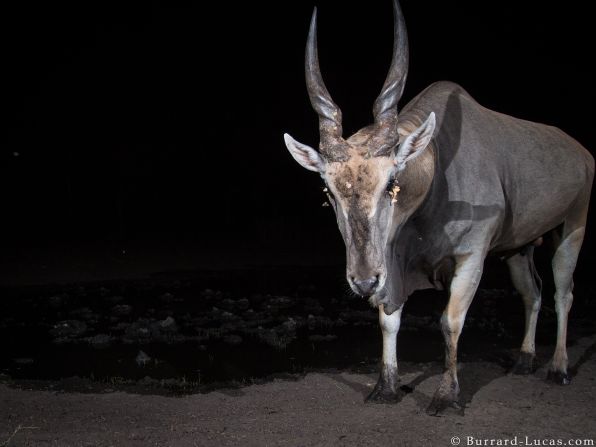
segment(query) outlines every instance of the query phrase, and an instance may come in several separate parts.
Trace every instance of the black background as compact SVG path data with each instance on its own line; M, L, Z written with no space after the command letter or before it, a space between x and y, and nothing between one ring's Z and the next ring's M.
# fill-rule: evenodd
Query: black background
M73 280L182 268L217 266L343 263L345 252L330 209L321 207L324 198L318 176L299 167L286 150L282 136L284 131L315 148L318 143L318 120L308 101L303 75L304 46L314 2L293 0L281 2L52 2L39 5L22 3L4 11L3 66L7 126L2 138L0 183L2 188L1 275L3 282ZM589 3L576 1L557 3L506 1L428 3L402 0L410 41L410 70L402 105L432 82L444 79L459 83L484 106L525 119L557 125L593 151L594 96L592 60L594 35ZM370 123L372 104L381 87L392 55L392 6L389 0L353 3L336 0L318 0L320 60L325 82L343 112L345 136ZM594 245L590 230L584 251L586 259Z

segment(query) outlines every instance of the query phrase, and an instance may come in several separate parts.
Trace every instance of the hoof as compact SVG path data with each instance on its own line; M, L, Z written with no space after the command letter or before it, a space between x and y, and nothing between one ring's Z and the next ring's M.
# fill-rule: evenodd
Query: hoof
M405 393L400 392L398 388L383 380L384 379L379 379L379 380L372 392L366 397L365 402L368 403L395 403L399 402Z
M365 402L368 403L395 403L399 402L405 393L400 391L400 388L397 387L397 381L394 376L394 380L388 381L381 376L372 392L366 397Z
M438 397L435 396L429 406L427 407L426 411L427 415L436 416L445 411L446 409L451 408L458 410L461 410L461 407L458 402L454 399Z
M518 375L528 375L533 373L534 371L533 365L534 355L525 352L521 352L516 364L514 366L511 373Z
M571 381L570 377L567 373L558 371L549 370L547 376L547 380L548 380L560 385L569 385Z
M395 403L399 402L405 393L400 392L399 381L396 368L390 368L384 367L381 372L379 379L372 392L366 397L365 402L370 403Z
M401 395L400 393L388 391L388 390L379 389L378 387L374 387L376 388L366 397L365 402L368 403L372 403L393 404L399 402Z

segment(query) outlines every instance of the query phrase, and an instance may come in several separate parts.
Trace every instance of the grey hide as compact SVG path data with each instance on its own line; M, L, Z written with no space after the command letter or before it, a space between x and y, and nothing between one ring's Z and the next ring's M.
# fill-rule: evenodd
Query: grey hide
M514 285L523 299L526 314L524 339L514 372L524 374L533 372L536 324L541 302L541 283L533 262L534 247L541 244L543 235L552 234L555 249L552 263L555 286L555 306L558 318L557 342L548 375L549 380L568 385L566 341L568 313L572 303L573 274L584 235L594 171L594 159L578 142L557 128L511 117L480 106L461 86L448 82L437 82L428 87L398 113L396 106L407 75L408 57L407 35L399 4L394 0L395 35L393 60L383 89L373 108L375 123L362 129L347 139L342 137L341 112L332 100L321 77L316 46L316 10L313 16L307 45L306 68L307 86L313 107L320 117L320 152L285 135L286 144L292 156L304 167L321 175L346 246L346 278L353 292L366 297L378 310L383 339L383 357L379 381L368 399L382 402L399 400L396 338L405 301L414 291L427 288L446 289L450 298L440 321L446 346L445 372L428 410L431 415L457 404L459 386L457 375L457 345L468 309L480 281L486 256L496 254L506 261Z

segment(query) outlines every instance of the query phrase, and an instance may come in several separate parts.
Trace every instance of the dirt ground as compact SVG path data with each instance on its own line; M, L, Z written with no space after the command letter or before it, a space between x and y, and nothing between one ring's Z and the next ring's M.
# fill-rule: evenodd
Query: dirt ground
M439 417L428 416L424 411L439 380L440 365L436 363L402 364L402 383L412 388L398 404L364 404L364 398L376 382L376 374L357 374L346 372L310 373L293 380L275 380L263 384L178 397L169 397L112 392L83 394L19 389L0 384L0 446L205 446L240 445L244 446L411 445L480 445L501 445L507 440L514 445L550 445L578 440L593 442L596 438L596 427L593 416L596 412L596 336L578 339L569 351L573 382L564 387L546 382L544 366L531 376L510 376L499 364L488 362L462 363L460 378L464 408L461 412L451 410ZM469 444L485 440L490 444Z

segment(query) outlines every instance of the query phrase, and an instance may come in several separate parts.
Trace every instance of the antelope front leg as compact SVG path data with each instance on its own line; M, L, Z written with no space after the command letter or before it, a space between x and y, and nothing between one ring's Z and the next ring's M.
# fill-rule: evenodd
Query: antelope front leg
M401 314L403 306L394 312L389 316L385 314L383 305L379 305L379 319L383 340L383 350L381 371L379 379L374 389L365 401L370 402L396 402L398 399L398 373L396 351L396 340L400 325L401 318Z
M451 284L449 301L441 319L442 330L445 341L445 371L431 403L427 410L428 414L435 415L448 407L458 407L457 400L459 392L459 386L457 376L457 348L458 340L462 330L467 311L477 289L482 273L484 256L468 256L463 259L457 259L454 275Z

